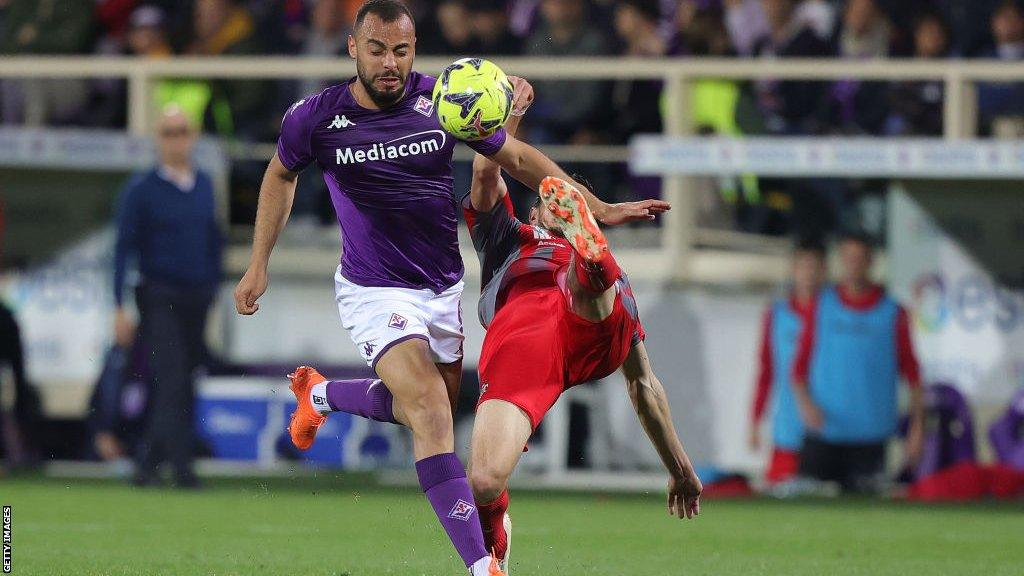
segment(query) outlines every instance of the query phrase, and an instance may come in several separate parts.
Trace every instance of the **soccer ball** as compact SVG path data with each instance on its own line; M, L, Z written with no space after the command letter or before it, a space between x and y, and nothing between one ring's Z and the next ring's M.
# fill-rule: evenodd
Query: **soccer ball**
M513 88L505 73L492 62L479 58L462 58L445 68L435 85L432 97L439 122L446 131L463 140L478 140L488 137L505 125L512 106Z

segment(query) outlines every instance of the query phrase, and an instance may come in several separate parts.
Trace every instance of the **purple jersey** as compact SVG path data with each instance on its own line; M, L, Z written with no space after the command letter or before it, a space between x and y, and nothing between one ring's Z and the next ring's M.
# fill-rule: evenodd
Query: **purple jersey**
M431 94L437 79L411 71L407 79L405 96L393 106L382 110L370 110L358 105L349 88L355 78L297 102L287 112L282 123L277 155L284 166L295 173L314 162L321 167L342 231L342 275L355 284L378 287L428 288L439 294L460 280L463 272L457 237L457 204L454 197L451 159L457 140L441 128L434 112ZM474 150L489 157L501 149L507 137L503 129L486 139L467 143Z

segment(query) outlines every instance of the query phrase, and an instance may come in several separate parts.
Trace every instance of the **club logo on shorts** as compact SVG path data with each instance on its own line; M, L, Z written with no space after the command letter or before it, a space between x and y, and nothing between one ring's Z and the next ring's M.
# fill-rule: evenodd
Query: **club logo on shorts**
M388 327L393 328L400 330L405 330L407 323L407 319L404 317L395 313L393 313L390 318L388 325Z
M372 342L368 341L362 344L362 349L364 356L368 358L372 357L374 351L377 346Z
M423 115L428 117L432 114L433 108L433 103L430 99L425 97L421 95L417 100L414 107L415 111Z
M455 504L449 514L448 517L452 519L456 519L465 522L471 517L475 510L475 507L471 504L459 498Z

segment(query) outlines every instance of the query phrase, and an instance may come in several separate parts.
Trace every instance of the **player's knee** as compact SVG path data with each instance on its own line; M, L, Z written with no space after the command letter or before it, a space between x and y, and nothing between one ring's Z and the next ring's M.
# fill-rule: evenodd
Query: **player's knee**
M482 502L488 502L499 496L506 486L508 478L508 474L494 467L481 463L474 462L470 469L469 475L471 488L475 499Z
M410 427L419 435L430 438L439 438L446 437L452 434L453 426L453 421L451 405L446 394L425 393L416 396L403 403L403 408L410 421Z

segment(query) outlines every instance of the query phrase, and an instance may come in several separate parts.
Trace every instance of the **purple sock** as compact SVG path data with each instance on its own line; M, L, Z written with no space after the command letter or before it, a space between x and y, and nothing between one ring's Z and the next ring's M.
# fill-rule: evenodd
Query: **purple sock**
M417 474L422 488L454 546L468 567L488 555L485 547L479 519L470 487L466 477L463 465L455 453L444 453L425 458L416 462Z
M374 379L328 381L326 385L326 396L328 403L333 411L340 411L381 422L396 423L393 413L393 397L391 393L381 380Z

